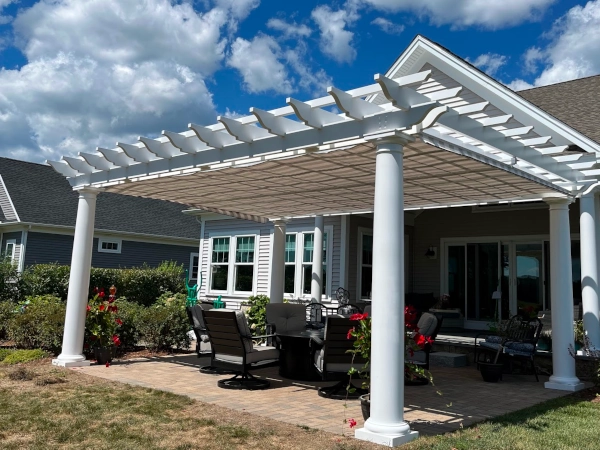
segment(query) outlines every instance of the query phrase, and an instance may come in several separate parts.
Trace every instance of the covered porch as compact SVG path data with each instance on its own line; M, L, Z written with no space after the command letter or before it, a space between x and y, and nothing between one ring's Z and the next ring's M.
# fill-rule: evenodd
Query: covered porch
M514 93L479 74L462 61L419 37L414 44L429 55L415 65L414 60L398 69L415 49L410 47L386 76L375 75L376 84L345 91L329 87L329 96L305 102L287 98L288 106L267 112L253 107L251 116L239 119L219 118L219 124L206 127L190 124L190 130L182 133L165 132L159 139L140 138L140 142L97 151L51 163L80 192L63 347L56 364L68 366L86 365L82 352L96 197L103 191L175 201L201 209L262 224L273 223L268 266L269 293L272 301L284 300L286 226L290 220L307 217L314 222L310 297L319 301L323 288L323 241L325 217L373 214L371 297L373 316L371 368L371 418L355 433L358 438L393 446L417 437L404 418L405 390L400 380L404 374L405 212L540 200L549 208L550 288L554 350L552 377L544 384L547 388L570 391L584 387L575 374L575 363L567 350L573 343L573 321L569 206L575 198L581 198L580 233L585 327L592 342L600 342L598 295L597 238L597 146L531 105L519 102ZM341 114L330 112L334 106Z

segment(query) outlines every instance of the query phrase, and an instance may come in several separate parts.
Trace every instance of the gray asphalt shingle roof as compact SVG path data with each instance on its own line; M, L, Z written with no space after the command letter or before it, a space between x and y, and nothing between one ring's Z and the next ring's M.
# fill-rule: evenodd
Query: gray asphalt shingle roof
M77 211L78 195L71 188L67 180L48 166L5 158L0 158L0 172L15 208L22 222L69 226L74 228ZM101 193L97 200L95 228L100 229L163 236L199 239L200 226L194 217L183 215L181 210L188 209L186 205L166 201L142 198L110 193Z
M579 132L600 144L600 75L589 77L517 92L521 96L527 100Z

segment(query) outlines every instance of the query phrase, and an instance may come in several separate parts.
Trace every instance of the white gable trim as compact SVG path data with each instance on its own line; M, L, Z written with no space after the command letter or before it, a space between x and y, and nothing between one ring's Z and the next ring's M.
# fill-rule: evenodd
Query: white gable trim
M0 176L0 207L6 219L13 220L20 222L20 219L6 186L1 175Z

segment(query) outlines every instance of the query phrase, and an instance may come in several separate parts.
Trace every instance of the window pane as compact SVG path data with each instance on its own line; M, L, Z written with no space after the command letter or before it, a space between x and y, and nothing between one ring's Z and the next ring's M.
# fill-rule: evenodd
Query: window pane
M304 236L304 245L303 258L303 262L312 262L313 257L314 241L314 234L312 233L305 233Z
M213 243L212 262L215 263L228 263L229 253L229 237L223 238L217 238L213 239Z
M362 240L363 238L362 253L362 264L367 265L372 265L372 253L373 241L373 237L369 235L363 235Z
M254 242L255 238L252 236L246 237L238 237L237 240L236 259L236 263L254 263Z
M371 299L372 277L372 267L364 266L363 265L361 275L361 298L366 299Z
M236 266L235 291L251 292L253 284L253 273L254 265L243 265L241 266Z
M286 265L285 268L284 293L292 294L294 293L295 277L295 265Z
M194 256L192 259L192 266L191 270L190 279L197 279L198 277L199 256Z
M212 266L211 290L219 290L223 291L227 290L228 266L224 265L219 265L215 266Z
M296 235L294 234L288 234L287 236L286 234L285 251L285 262L287 263L291 263L295 262L296 239Z
M326 263L327 255L327 240L328 234L326 233L324 233L323 238L323 261L324 265Z
M327 272L325 264L323 267L322 284L322 294L324 295L326 294L327 278Z
M311 294L312 269L312 265L304 265L303 268L303 293L306 294Z

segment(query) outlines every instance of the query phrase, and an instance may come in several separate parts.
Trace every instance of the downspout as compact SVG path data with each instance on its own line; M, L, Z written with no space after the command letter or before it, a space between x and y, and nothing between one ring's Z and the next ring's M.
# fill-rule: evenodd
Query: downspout
M26 249L27 243L28 233L31 229L31 225L29 225L27 229L22 231L21 244L21 248L18 267L18 272L21 273L24 271L25 265L25 259Z

